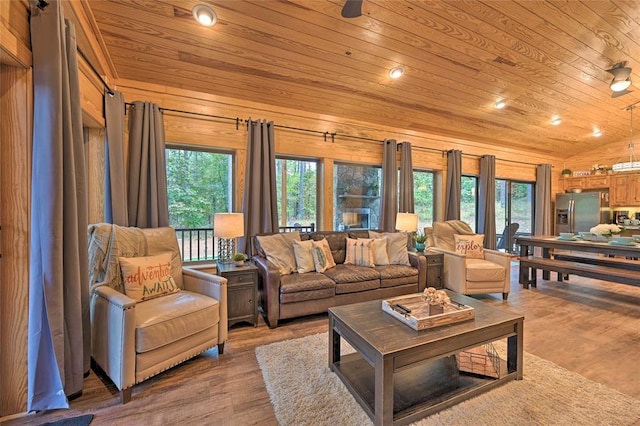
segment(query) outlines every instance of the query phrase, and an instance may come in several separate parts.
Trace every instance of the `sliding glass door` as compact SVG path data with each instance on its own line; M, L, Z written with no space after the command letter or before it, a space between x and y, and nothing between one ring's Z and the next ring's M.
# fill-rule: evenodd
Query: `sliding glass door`
M496 198L495 212L496 224L497 246L499 250L510 252L514 252L516 249L514 240L516 235L532 235L534 227L534 204L535 190L534 183L496 179Z

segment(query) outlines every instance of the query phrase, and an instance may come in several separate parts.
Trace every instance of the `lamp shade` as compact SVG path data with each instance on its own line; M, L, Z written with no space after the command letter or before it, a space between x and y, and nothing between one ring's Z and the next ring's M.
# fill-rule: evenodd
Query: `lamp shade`
M216 213L214 216L214 222L213 226L214 230L214 236L220 238L226 238L228 239L240 237L244 235L244 217L243 213Z
M417 231L418 227L418 215L414 213L397 213L396 220L396 230L409 232L413 232Z

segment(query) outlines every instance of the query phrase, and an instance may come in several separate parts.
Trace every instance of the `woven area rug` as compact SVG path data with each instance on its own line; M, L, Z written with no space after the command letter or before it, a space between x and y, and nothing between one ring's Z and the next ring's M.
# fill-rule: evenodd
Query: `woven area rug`
M415 425L629 425L640 424L640 401L594 382L545 360L524 352L524 380L508 383L470 400L464 402L419 421ZM371 425L371 421L340 380L328 367L328 335L324 333L297 339L289 340L258 347L255 351L278 422L282 425ZM506 344L498 342L494 345L498 351L504 353ZM343 340L342 351L346 353L354 351Z

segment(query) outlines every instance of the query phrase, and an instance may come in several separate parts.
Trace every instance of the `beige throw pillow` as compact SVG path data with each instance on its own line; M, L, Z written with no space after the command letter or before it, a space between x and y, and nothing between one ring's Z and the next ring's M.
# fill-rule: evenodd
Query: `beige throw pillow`
M292 240L297 269L297 273L303 273L315 271L315 266L313 256L312 254L313 242L312 240L302 241Z
M300 237L298 232L288 233L276 234L265 236L257 236L258 241L268 260L274 264L282 275L286 275L290 274L296 270L296 261L293 246L293 240L299 241Z
M319 241L313 241L312 248L312 254L314 262L315 270L320 273L326 270L336 266L330 247L326 238Z
M484 253L483 244L484 236L483 234L465 235L454 234L455 245L455 249L456 253L464 254L467 258L472 259L484 259Z
M356 239L346 238L346 255L345 264L351 264L361 266L370 267L374 267L373 249L372 245L373 241L372 239Z
M168 294L174 293L180 291L171 274L171 253L167 252L155 256L139 257L119 257L119 262L125 289L125 294L129 297L138 301L142 301Z
M386 238L387 242L387 249L389 260L389 264L393 264L410 265L408 254L408 234L404 232L384 233L369 231L369 238Z
M387 250L387 238L378 238L372 240L373 257L374 263L377 266L389 265L389 258Z

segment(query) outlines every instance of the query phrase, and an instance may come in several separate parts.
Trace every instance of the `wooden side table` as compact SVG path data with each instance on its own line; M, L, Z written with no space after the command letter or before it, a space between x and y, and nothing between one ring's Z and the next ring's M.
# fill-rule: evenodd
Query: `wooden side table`
M252 262L245 262L244 266L237 266L233 263L229 264L219 263L217 265L218 275L227 279L228 327L240 322L248 322L254 325L254 327L258 325L257 299L258 269Z
M426 272L426 287L433 287L437 289L443 289L443 272L444 254L442 253L425 252L424 255L426 258L427 267Z

